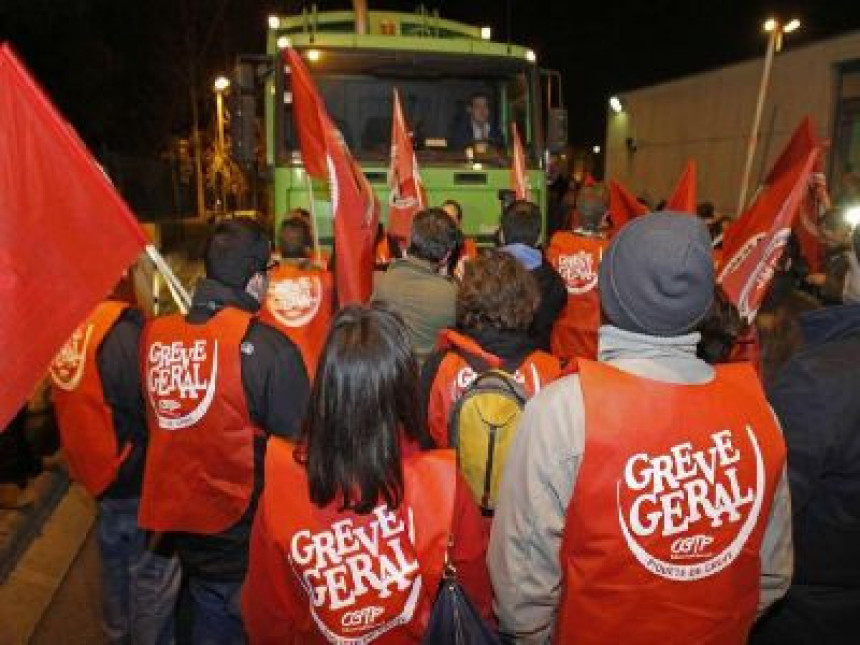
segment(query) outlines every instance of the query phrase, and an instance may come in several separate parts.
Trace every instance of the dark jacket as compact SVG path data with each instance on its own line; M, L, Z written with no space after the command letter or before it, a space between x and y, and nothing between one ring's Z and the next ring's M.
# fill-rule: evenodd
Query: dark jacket
M140 339L144 322L143 312L135 308L127 308L104 339L96 354L96 361L105 401L110 406L118 447L130 442L132 450L120 468L117 479L103 494L102 498L139 498L141 494L148 432L141 383L140 354Z
M795 553L795 573L787 596L756 626L753 643L817 643L823 645L856 643L860 632L860 468L860 305L848 305L810 312L800 317L807 344L781 371L768 391L768 396L781 423L787 445Z
M536 280L540 291L540 302L529 331L539 349L550 352L550 336L554 324L567 302L567 291L564 281L552 265L545 260L538 267L529 271Z
M455 149L462 150L475 142L472 121L470 117L466 117L458 120L453 127L450 146ZM496 147L501 148L505 148L505 141L504 136L498 126L494 123L490 121L488 134L487 143Z
M253 320L242 342L241 367L242 382L250 417L266 433L296 440L309 396L309 382L299 350L285 335L265 323ZM215 536L175 534L176 544L184 573L216 580L241 580L246 572L250 531L258 497L262 487L266 437L255 437L255 491L250 505L244 516L236 525ZM259 307L257 301L243 291L230 288L211 280L203 279L198 284L193 297L192 307L186 319L190 323L202 324L223 307L230 306L254 313Z

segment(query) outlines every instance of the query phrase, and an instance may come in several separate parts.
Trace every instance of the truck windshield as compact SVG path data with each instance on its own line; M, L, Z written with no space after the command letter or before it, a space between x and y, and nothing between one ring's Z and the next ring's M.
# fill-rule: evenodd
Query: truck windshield
M393 91L397 89L420 162L431 165L478 161L491 165L508 165L511 146L511 123L515 121L530 162L537 162L537 135L535 124L533 71L521 61L488 61L486 57L411 55L406 57L382 54L325 52L311 69L330 114L356 158L362 161L386 163L389 155ZM287 80L281 131L282 153L295 160L297 148ZM483 120L476 112L486 113L489 117ZM487 110L472 107L482 103Z

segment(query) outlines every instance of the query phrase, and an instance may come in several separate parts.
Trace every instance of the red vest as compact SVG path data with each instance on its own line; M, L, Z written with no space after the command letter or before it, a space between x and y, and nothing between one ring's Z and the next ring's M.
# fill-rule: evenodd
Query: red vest
M623 643L627 644L684 643L727 645L745 643L757 609L760 579L759 551L777 483L785 462L785 444L759 383L748 365L717 366L715 380L705 385L676 385L642 378L599 363L579 361L586 423L584 456L568 511L560 554L563 582L555 636L557 643Z
M464 352L478 357L488 364L489 368L500 368L504 362L498 357L486 352L473 340L452 330L445 330L440 334L439 349L451 349L442 360L432 385L428 405L428 425L430 433L437 446L448 447L448 425L453 407L467 387L479 376L460 352ZM558 358L537 349L527 356L512 375L523 385L528 396L532 396L541 390L543 386L557 378L561 372L561 366Z
M429 451L403 459L404 497L399 509L392 510L382 503L366 516L339 510L337 501L320 510L309 499L306 469L294 460L294 445L277 438L269 441L266 459L267 480L258 511L266 518L265 527L283 559L289 562L293 574L283 581L285 588L279 599L291 605L295 620L292 643L372 643L381 645L420 642L427 626L439 584L452 523L456 481L456 459L453 451ZM253 602L253 582L249 580L247 593Z
M241 378L240 346L252 319L251 315L234 308L224 308L203 325L191 325L178 315L152 320L145 330L142 347L143 381L146 394L149 440L139 521L143 528L156 531L179 531L203 534L216 534L235 524L247 509L254 487L254 434L260 432L250 419Z
M547 250L548 260L564 280L568 293L567 305L557 319L551 333L551 346L553 354L565 361L575 358L595 359L597 355L597 335L601 320L598 284L598 269L605 249L609 243L607 239L579 235L571 232L562 231L554 234Z
M313 268L305 269L286 263L282 263L270 272L268 294L261 311L261 320L274 326L290 338L300 349L309 377L313 379L317 366L317 362L324 346L331 320L333 305L332 273Z
M375 249L375 258L374 262L376 266L384 267L391 263L392 257L389 241L387 235L384 235L377 243Z
M97 364L97 353L104 340L129 305L123 302L107 301L97 306L84 323L78 327L55 358L49 370L53 388L53 400L62 443L72 478L81 484L93 497L98 497L116 480L120 466L131 451L131 445L118 446L111 409L104 399L102 384Z
M461 255L464 258L468 261L473 261L477 259L478 255L478 248L476 242L471 238L464 238Z

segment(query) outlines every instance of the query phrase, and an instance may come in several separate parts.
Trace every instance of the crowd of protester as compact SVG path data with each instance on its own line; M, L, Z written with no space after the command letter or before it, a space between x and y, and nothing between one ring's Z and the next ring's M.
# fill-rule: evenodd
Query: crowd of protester
M821 220L826 253L820 274L807 271L796 244L789 244L755 325L746 325L716 286L714 248L729 224L706 202L693 214L654 211L614 232L599 185L556 200L552 208L574 207L545 234L537 205L517 200L501 214L497 249L479 249L461 230L469 216L454 200L416 214L408 241L379 232L373 303L336 309L330 259L315 252L308 220L299 212L282 222L273 255L266 231L249 219L226 220L213 226L204 254L205 276L196 286L190 312L146 321L133 305L112 299L100 304L52 365L57 419L71 475L97 499L105 635L110 643L420 643L438 627L438 591L453 574L488 638L527 643L853 643L860 632L860 421L860 298L857 287L860 232L848 230L835 209Z

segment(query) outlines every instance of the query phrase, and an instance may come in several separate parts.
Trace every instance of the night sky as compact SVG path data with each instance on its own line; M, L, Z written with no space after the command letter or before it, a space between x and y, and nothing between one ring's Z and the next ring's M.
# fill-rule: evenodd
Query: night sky
M290 0L5 0L0 3L0 39L10 41L55 101L96 152L108 150L145 155L155 154L172 135L184 134L190 121L190 87L199 90L203 111L212 110L210 84L219 71L230 69L236 53L263 53L266 16L273 12L292 13L309 3ZM559 70L564 77L572 143L590 145L604 139L606 100L610 94L764 54L765 41L760 25L769 14L800 18L804 26L786 42L789 48L833 34L860 29L860 0L808 0L804 2L748 0L656 0L579 2L572 0L511 0L511 41L534 48L542 66ZM449 18L492 27L495 41L507 39L506 0L431 0L424 3ZM370 8L414 10L417 1L369 0ZM349 0L318 1L319 8L349 8Z

